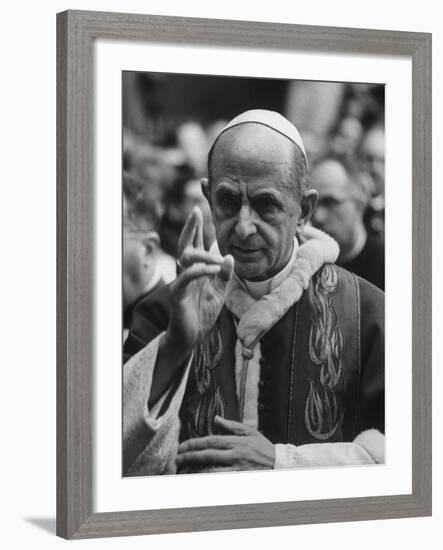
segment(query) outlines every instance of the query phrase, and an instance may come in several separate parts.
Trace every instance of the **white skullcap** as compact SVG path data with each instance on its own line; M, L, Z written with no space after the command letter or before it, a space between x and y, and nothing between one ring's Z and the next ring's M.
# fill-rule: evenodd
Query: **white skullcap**
M302 151L307 166L308 164L307 157L304 145L300 134L296 127L288 120L280 114L274 111L259 109L255 109L244 112L233 119L220 131L211 148L211 150L222 134L229 129L246 123L257 123L268 127L284 136L297 145Z

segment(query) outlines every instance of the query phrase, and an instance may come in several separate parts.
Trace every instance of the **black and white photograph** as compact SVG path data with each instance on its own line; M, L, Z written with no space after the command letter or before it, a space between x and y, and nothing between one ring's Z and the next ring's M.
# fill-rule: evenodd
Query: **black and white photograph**
M405 5L373 0L367 7L350 0L295 3L186 0L37 2L23 1L5 3L3 33L2 131L4 147L2 309L4 313L3 379L2 538L4 549L60 550L70 540L82 550L146 550L147 546L168 550L318 550L431 549L440 546L443 517L443 401L438 394L443 382L443 320L443 249L438 236L443 234L443 158L432 147L443 143L443 29L436 1Z
M385 458L384 285L385 155L384 86L380 84L286 80L123 71L122 76L122 172L123 465L123 476L348 466L384 464Z

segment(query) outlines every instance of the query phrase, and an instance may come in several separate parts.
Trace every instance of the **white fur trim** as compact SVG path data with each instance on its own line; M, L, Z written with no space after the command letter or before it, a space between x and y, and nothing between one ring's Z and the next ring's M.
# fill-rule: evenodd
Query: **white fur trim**
M379 431L375 429L371 429L365 431L361 433L354 439L354 443L359 445L366 450L367 453L373 458L376 463L381 464L385 462L385 436Z
M236 363L235 367L237 391L239 403L244 403L243 422L254 427L258 426L257 404L259 391L258 386L260 371L259 359L261 355L259 341L266 333L301 297L304 291L308 288L310 280L325 262L335 262L339 253L339 247L333 239L321 231L313 228L306 228L304 235L306 242L299 247L293 266L287 278L274 291L258 300L251 297L235 278L231 281L231 285L225 300L225 305L239 321L237 328L237 334L238 338L235 349ZM246 363L241 352L243 346L253 351L253 357ZM247 368L246 383L243 388L241 382L241 372Z
M227 307L240 321L237 327L237 334L244 347L252 349L261 338L300 298L302 294L308 287L310 279L320 268L324 263L335 262L339 253L339 248L336 241L323 232L313 228L307 228L304 233L304 237L308 239L305 243L300 246L292 269L288 277L282 284L269 294L255 301L239 284L234 277L231 286L225 301Z
M274 469L281 469L361 465L376 464L384 463L385 436L377 430L371 429L363 432L356 437L352 443L347 442L321 443L308 444L297 446L290 444L275 444L275 460Z

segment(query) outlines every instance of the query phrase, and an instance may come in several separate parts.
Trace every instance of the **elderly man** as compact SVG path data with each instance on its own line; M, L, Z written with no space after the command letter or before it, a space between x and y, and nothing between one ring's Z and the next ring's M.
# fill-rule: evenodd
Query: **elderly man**
M202 180L202 188L211 208L218 242L209 252L203 249L201 213L196 208L184 228L180 243L182 272L172 284L137 306L125 351L133 356L124 366L123 425L124 475L143 475L176 472L278 468L376 463L384 461L384 403L383 294L371 285L333 264L338 255L337 243L320 231L305 228L315 206L316 192L307 187L307 158L300 135L294 126L277 113L258 110L244 113L225 126L212 146L208 160L208 179Z
M340 253L337 264L365 279L384 291L385 273L384 244L379 236L367 231L364 222L364 214L369 202L369 195L367 191L359 180L360 175L346 161L332 157L326 157L320 161L312 168L310 182L312 186L318 193L318 202L312 217L313 224L333 237L339 245Z

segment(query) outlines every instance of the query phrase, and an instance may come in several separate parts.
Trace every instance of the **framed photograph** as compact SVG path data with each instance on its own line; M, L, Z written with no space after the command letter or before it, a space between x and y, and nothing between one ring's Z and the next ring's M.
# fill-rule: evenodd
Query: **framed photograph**
M57 534L68 539L420 516L431 515L431 38L430 34L79 11L67 11L57 15L57 276Z

